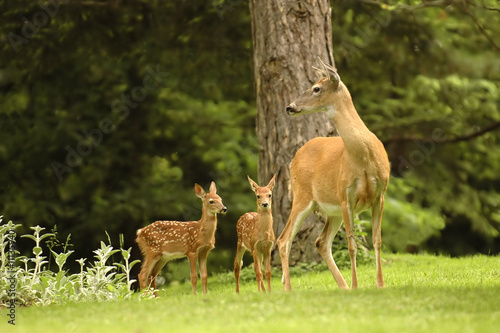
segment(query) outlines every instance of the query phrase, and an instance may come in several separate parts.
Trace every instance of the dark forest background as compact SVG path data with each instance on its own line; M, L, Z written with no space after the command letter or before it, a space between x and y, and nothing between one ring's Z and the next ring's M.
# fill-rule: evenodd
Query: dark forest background
M217 246L208 259L212 269L230 269L236 242L235 223L241 214L255 209L255 199L245 175L257 179L258 146L255 133L256 113L252 63L252 44L249 7L245 1L155 1L50 1L2 0L0 17L0 216L23 225L19 232L26 233L34 224L57 231L62 243L70 233L74 259L90 257L108 233L115 246L122 233L125 247L134 247L134 257L141 257L134 241L136 230L158 219L197 220L201 215L201 203L192 191L195 181L206 189L213 179L229 213L220 218L216 236ZM337 1L331 1L335 65L352 94L355 106L368 127L384 142L392 164L392 176L387 195L382 232L385 251L442 253L455 256L479 253L496 254L500 252L500 7L498 1ZM20 251L28 251L29 240L19 239ZM361 215L361 224L370 229Z

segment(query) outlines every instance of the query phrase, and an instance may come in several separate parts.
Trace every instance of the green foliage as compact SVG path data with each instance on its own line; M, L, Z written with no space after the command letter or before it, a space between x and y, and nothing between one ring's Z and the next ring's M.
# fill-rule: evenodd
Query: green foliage
M124 233L126 244L133 245L137 229L158 219L193 220L201 217L201 204L192 191L195 181L206 187L214 179L229 211L225 219L221 219L217 237L219 247L233 247L234 223L241 214L254 206L252 198L246 194L245 174L256 172L258 150L254 132L255 107L249 103L253 98L249 20L247 10L235 10L221 22L215 5L201 1L178 5L146 1L110 6L81 6L72 1L58 6L57 13L25 43L5 42L1 47L4 54L0 64L0 162L4 167L0 180L0 211L11 219L22 222L23 228L40 224L49 229L57 225L73 238L73 249L79 255L89 257L88 244L97 247L104 228L113 234ZM6 1L8 10L1 14L0 36L16 35L25 38L26 25L21 18L31 21L36 13L45 13L42 7L29 1ZM23 242L21 250L28 251Z
M423 208L417 203L411 202L411 196L415 189L408 185L404 179L393 177L389 185L384 206L383 235L383 244L385 248L395 252L414 252L420 250L422 245L433 236L438 236L440 231L445 227L445 221L439 210L435 208Z
M70 243L71 239L71 234L68 234L64 243L58 239L58 235L57 224L51 229L51 233L46 242L47 247L51 253L51 258L53 258L61 270L61 265L57 262L56 258L58 258L56 252L53 251L58 249L62 252L61 255L64 255L64 253L72 253L75 251L69 251L69 247L74 245ZM51 261L49 257L48 267L49 271L51 267ZM66 261L67 257L64 261Z
M20 226L10 222L6 224L0 224L1 255L0 278L0 305L5 307L14 301L17 306L44 305L73 302L121 300L132 297L131 284L135 281L130 279L130 269L140 261L136 260L129 262L131 249L114 250L111 245L106 245L102 241L100 248L94 251L96 260L89 266L85 267L86 258L76 260L80 265L80 273L70 274L63 268L73 251L58 253L51 251L59 270L56 273L46 268L48 262L43 254L43 245L53 234L43 232L44 228L38 226L32 227L33 235L27 234L20 236L34 240L33 257L23 256L17 257L18 253L15 249L15 239L11 235L15 235L16 231ZM119 252L122 257L122 262L108 266L108 262L113 254ZM18 263L23 263L23 267L19 267ZM120 272L117 271L116 266L120 267ZM11 246L12 239L14 246Z
M498 4L494 1L487 1L480 4L473 2L454 2L447 6L431 6L419 1L405 2L395 0L382 2L338 1L333 2L333 38L335 62L341 76L348 86L358 111L370 129L376 133L384 143L391 161L393 177L389 186L383 229L384 242L390 249L400 251L410 247L412 251L426 249L460 255L478 252L495 253L500 250L498 244L500 227L498 209L500 183L497 176L500 165L499 135L500 119L500 65L498 54L500 17L498 13ZM441 233L455 245L438 242Z

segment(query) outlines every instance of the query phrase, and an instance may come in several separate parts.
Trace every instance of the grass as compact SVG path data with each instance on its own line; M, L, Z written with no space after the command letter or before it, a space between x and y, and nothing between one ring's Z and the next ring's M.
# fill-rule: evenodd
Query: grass
M234 293L235 283L231 274L222 274L209 278L209 295L190 295L190 283L170 287L160 290L160 299L133 298L121 301L74 303L17 309L15 327L6 323L5 309L1 310L0 332L135 332L310 332L331 331L374 332L496 332L500 326L500 257L477 256L457 259L424 255L386 255L383 269L387 287L382 290L375 288L375 266L371 265L357 267L360 289L353 291L340 291L328 271L306 273L292 277L292 293L283 292L279 276L273 277L273 292L269 294L258 293L255 281L243 282L240 296ZM342 270L344 277L350 277L350 270Z

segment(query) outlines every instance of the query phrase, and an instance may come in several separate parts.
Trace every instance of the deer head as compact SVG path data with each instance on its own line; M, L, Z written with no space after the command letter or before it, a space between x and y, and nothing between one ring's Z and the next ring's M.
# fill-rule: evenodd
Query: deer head
M266 187L261 187L248 176L248 180L253 191L255 192L257 200L257 204L258 208L266 210L271 209L272 196L272 192L275 182L276 175L275 174Z
M202 200L203 204L203 210L210 215L214 215L218 213L225 214L227 210L222 201L221 197L216 194L217 189L215 183L212 181L208 192L207 194L199 184L195 184L194 189L195 195Z
M339 76L333 67L324 63L318 56L318 60L320 64L320 68L312 66L320 78L316 83L301 95L301 96L286 107L286 112L290 115L294 116L302 114L312 113L326 111L335 111L332 107L332 97L338 92L342 90L342 84Z

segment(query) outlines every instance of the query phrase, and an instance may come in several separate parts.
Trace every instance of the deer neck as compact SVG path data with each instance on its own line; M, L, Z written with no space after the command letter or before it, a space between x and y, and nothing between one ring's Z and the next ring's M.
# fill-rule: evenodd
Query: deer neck
M259 208L258 211L259 227L258 229L261 234L264 234L273 228L273 221L271 209L263 209Z
M203 212L201 218L199 222L200 230L200 234L204 235L205 237L210 238L214 237L217 225L217 216L218 215L209 213Z
M345 149L352 162L358 163L365 166L369 165L371 161L375 160L378 151L379 141L377 137L367 128L357 112L352 102L350 95L345 87L342 88L345 90L342 98L336 98L335 103L332 103L329 113L333 118L337 130L344 143Z

